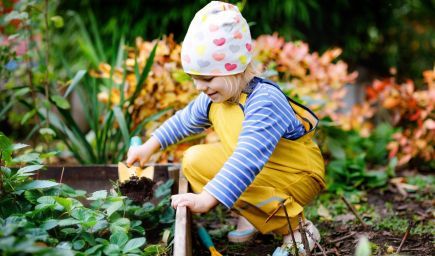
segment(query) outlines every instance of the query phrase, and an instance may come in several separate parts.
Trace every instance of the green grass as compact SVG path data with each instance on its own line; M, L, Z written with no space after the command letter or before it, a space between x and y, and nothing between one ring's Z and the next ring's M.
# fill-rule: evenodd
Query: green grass
M388 218L379 218L374 224L374 229L379 230L387 230L397 235L405 233L408 226L408 220L404 218L401 218L397 216L392 216ZM418 222L411 230L411 234L421 235L426 234L430 234L435 235L435 221L430 220L426 222Z

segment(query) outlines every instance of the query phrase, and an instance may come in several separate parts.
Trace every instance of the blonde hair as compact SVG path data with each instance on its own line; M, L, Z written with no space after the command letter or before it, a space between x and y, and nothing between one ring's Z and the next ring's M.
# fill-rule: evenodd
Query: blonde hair
M225 78L225 82L228 87L234 90L233 96L229 99L226 101L229 103L238 104L241 95L243 90L253 78L261 73L259 69L255 66L255 65L252 60L247 66L244 72L232 75L227 76L223 77Z

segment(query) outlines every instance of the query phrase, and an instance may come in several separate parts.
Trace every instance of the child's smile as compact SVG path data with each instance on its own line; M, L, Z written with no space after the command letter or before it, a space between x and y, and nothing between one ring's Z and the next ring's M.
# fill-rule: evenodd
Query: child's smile
M214 102L222 102L226 101L231 98L234 94L234 90L228 83L225 77L221 76L196 76L192 75L193 80L195 85L198 90L206 94Z

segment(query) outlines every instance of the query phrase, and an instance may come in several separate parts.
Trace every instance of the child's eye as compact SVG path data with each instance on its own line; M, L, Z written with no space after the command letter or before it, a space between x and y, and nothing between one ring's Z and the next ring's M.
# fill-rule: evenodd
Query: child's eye
M199 80L202 81L209 82L215 77L211 76L207 77L209 76L200 76L198 77L191 77L195 80Z

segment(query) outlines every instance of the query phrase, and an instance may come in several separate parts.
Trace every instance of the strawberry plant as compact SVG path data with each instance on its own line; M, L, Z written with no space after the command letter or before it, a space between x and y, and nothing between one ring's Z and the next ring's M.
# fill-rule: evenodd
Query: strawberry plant
M1 173L0 228L0 252L4 255L140 255L148 255L157 249L162 255L169 250L168 242L153 244L151 243L160 241L159 235L169 232L173 233L174 211L169 202L169 198L173 181L169 180L155 189L152 202L148 201L140 205L133 202L113 189L109 191L103 190L94 192L86 198L86 192L74 189L66 185L52 181L34 180L35 171L43 169L40 156L33 153L24 154L15 156L17 150L26 146L22 144L14 144L0 132ZM22 167L17 169L8 167L12 164Z

